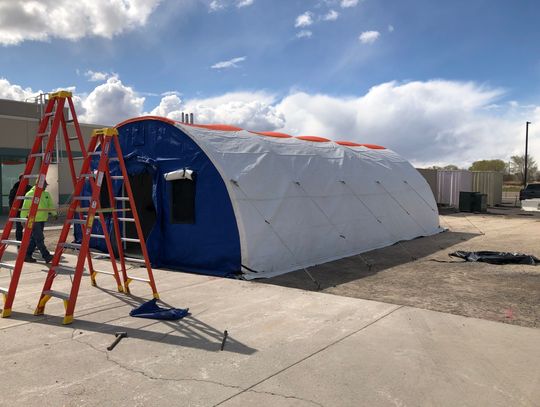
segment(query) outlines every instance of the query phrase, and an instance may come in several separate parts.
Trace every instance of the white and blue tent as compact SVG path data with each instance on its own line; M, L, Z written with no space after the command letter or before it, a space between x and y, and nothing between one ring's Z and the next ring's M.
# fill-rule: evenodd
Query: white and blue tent
M130 119L117 126L123 153L145 232L149 255L154 266L222 276L241 274L248 279L274 276L390 245L397 242L440 232L437 206L428 184L412 165L393 151L379 146L346 142L336 142L318 137L296 137L274 132L252 132L226 125L193 125L153 116ZM99 242L92 241L93 247L99 247Z

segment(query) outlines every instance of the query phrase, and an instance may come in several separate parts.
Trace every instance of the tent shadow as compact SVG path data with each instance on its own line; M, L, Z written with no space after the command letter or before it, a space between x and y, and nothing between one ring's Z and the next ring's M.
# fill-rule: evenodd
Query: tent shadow
M62 325L63 316L55 316L37 317L32 314L19 312L13 312L11 319L52 326L68 329L74 329L99 333L108 333L112 335L116 332L127 332L127 337L141 340L214 352L220 352L224 333L209 325L191 314L178 321L148 320L148 324L141 327L132 328L123 324L115 324L111 322L97 322L86 320L82 317L76 318L71 325ZM238 341L229 335L224 346L224 351L246 355L252 355L258 351ZM127 296L112 290L95 287L131 306L135 307L148 300L134 295ZM171 306L162 302L160 305L169 307ZM155 331L148 328L155 327ZM164 325L167 329L162 329Z
M260 283L307 290L312 291L320 291L367 277L373 275L390 268L418 260L480 235L480 233L471 233L447 231L436 235L423 237L407 241L403 241L387 247L333 261L308 268L309 272L320 286L313 282L304 270L299 270L271 278L255 280Z

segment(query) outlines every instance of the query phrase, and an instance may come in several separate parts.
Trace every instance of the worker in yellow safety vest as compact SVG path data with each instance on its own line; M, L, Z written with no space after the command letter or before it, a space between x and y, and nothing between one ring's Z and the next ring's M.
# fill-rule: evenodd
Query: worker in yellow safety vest
M32 255L36 247L37 247L46 263L49 263L53 257L45 245L44 238L44 228L45 224L48 220L50 215L57 219L57 212L53 201L49 193L45 190L48 184L45 180L38 208L32 228L32 233L30 242L25 257L25 261L32 263L36 262ZM25 199L21 211L21 217L28 218L28 216L32 200L30 199ZM35 185L26 193L25 197L33 197L35 192Z

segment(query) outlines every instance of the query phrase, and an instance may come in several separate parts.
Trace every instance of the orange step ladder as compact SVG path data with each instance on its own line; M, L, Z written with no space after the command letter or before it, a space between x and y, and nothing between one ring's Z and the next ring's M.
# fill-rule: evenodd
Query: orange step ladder
M53 297L63 299L65 308L64 324L70 324L73 320L76 303L86 259L89 261L92 284L96 285L95 276L100 273L114 275L120 291L122 290L110 236L103 220L102 225L103 235L93 234L92 229L96 215L103 219L103 212L111 212L115 238L121 267L125 293L129 293L129 286L132 281L141 281L149 284L154 298L159 298L154 279L127 172L118 139L118 131L114 128L105 128L94 131L88 147L88 153L81 170L67 215L36 310L35 315L43 315L47 301ZM89 245L91 238L105 239L114 272L96 270L91 266ZM133 277L127 274L126 261L141 261L146 267L148 278ZM59 274L70 275L72 281L70 293L65 293L53 290L52 285ZM61 255L66 248L79 250L76 267L59 266ZM124 255L123 242L135 242L140 244L143 259L128 258ZM81 225L82 239L80 244L66 243L70 228L73 221ZM120 222L131 222L136 225L137 238L122 237L120 230ZM109 192L110 209L100 209L101 191L104 183ZM113 196L112 180L121 181L127 196ZM110 161L118 161L121 175L111 175ZM91 196L83 195L83 189L86 182L91 184ZM94 156L100 157L96 169L92 171L91 164ZM86 213L79 220L75 216L79 213ZM80 206L83 201L88 202L88 207ZM123 213L122 217L117 216L119 212ZM124 205L129 202L129 209ZM127 217L130 212L133 217Z
M59 129L62 129L72 180L75 185L76 176L71 143L77 140L83 159L87 155L72 99L72 93L67 91L60 91L48 94L48 100L38 128L38 132L27 160L24 172L0 239L0 269L6 269L10 271L11 277L8 288L0 288L0 292L3 296L3 308L1 316L6 317L10 316L13 302L15 297L30 240L44 185L49 167L54 157L55 146ZM19 248L15 263L1 262L8 245L18 246ZM23 224L23 231L22 240L18 241L9 238L15 222ZM32 200L27 218L18 217L24 200ZM25 191L31 180L35 180L35 192L33 197L25 197ZM73 123L76 134L71 137L68 133L67 123ZM38 173L33 173L34 167L38 167ZM66 118L66 113L71 114L71 119ZM40 159L39 168L36 162Z

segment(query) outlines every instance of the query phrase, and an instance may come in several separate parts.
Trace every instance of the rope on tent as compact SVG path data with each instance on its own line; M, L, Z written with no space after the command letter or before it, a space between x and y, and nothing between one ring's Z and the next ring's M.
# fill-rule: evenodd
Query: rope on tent
M406 214L410 216L413 220L426 234L428 233L426 230L402 204L387 190L381 182L377 180L376 183L381 186L390 197L404 210Z
M432 211L437 213L438 215L438 211L433 208L424 198L414 187L405 180L402 181L409 186L426 204ZM448 222L439 214L439 221L444 221L447 225L448 227L445 229L450 230L450 226Z
M344 180L340 180L339 182L346 186L355 197L382 226L387 233L395 240L397 245L413 260L419 259L414 255L403 245L398 237L394 235L376 215L369 207L360 197Z
M336 225L332 223L331 219L329 217L324 211L322 208L315 200L312 196L308 195L308 193L298 181L294 181L294 184L301 188L305 195L307 197L317 206L318 210L322 213L333 228L341 239L346 239L346 235L345 237L338 229ZM359 257L362 261L368 268L368 271L370 271L373 265L373 264L367 261L362 255L358 254Z
M485 235L485 233L476 225L466 216L463 217L475 228L479 231L481 235Z
M302 267L297 260L296 256L293 252L277 232L270 222L267 220L259 209L251 200L245 191L241 187L237 181L230 179L231 183L237 187L244 195L247 201L250 202L253 207L264 221L269 226L272 231L282 244L289 252L294 262L298 269L302 269L316 286L318 291L321 289L321 285L312 275L307 269L306 267Z

